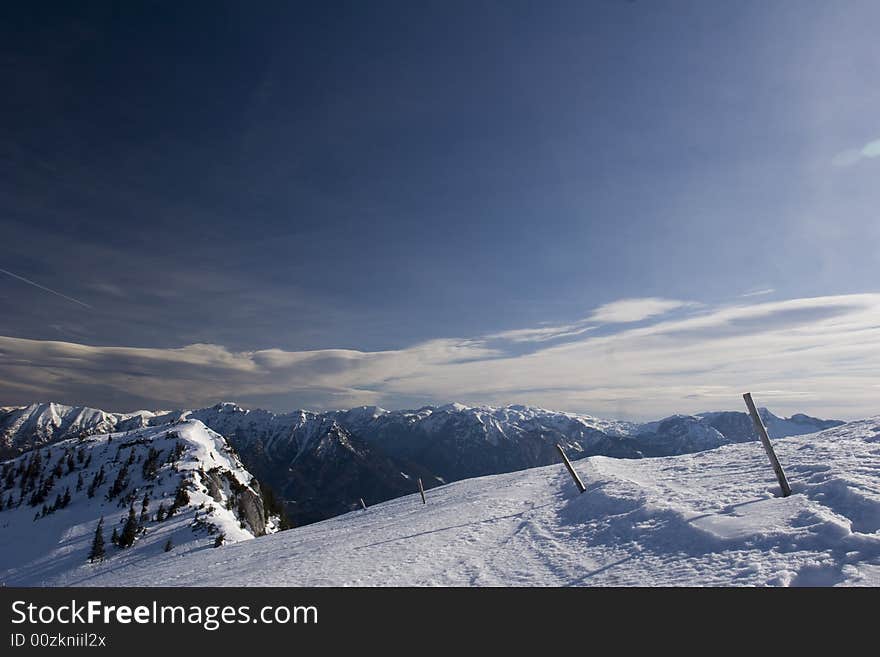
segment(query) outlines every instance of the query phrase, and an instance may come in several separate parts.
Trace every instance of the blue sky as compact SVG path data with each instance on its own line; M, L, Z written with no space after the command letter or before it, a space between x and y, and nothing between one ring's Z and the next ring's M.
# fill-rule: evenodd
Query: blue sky
M553 408L639 418L711 408L739 408L738 392L751 387L773 409L852 417L874 414L878 277L880 138L880 53L875 45L880 6L872 2L603 2L263 3L136 3L2 10L0 56L5 101L0 104L0 202L3 208L0 278L0 404L49 399L121 409L208 403L227 398L277 409L378 404L394 407L458 400L470 403L534 403Z

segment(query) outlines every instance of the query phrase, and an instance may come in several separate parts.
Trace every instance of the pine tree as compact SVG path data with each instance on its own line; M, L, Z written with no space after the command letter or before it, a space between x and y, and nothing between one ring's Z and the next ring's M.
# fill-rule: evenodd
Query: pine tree
M215 539L213 547L217 548L223 545L225 541L225 534L221 532Z
M121 494L128 485L128 465L124 463L122 467L118 472L117 476L107 494L107 499L111 500Z
M119 540L119 535L116 527L114 527L111 538L111 543L114 545L118 546Z
M82 472L79 472L76 487L76 491L79 492L82 490L84 483L82 475Z
M177 508L184 506L189 503L190 499L189 493L186 488L186 482L181 482L178 487L176 491L175 498L173 502L173 507Z
M169 538L166 542L164 546L164 552L168 552L172 550L173 548L173 544L171 538Z
M103 464L99 467L99 471L95 475L88 489L88 497L90 498L94 497L97 488L103 484L105 479L105 473Z
M91 549L88 558L90 562L101 561L103 560L105 556L103 530L104 520L102 515L96 528Z
M138 532L139 527L136 514L133 506L130 506L128 517L119 538L119 547L124 548L128 548L133 544Z
M156 515L157 522L161 522L165 520L166 515L166 511L163 503L160 503L160 505Z

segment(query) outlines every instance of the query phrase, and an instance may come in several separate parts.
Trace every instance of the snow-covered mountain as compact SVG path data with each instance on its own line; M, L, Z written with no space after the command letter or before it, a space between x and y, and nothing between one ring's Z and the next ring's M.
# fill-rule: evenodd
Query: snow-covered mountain
M498 408L456 404L390 412L374 406L319 413L300 411L284 414L246 409L232 403L223 403L200 410L122 414L45 403L8 411L0 417L1 437L12 449L105 430L109 427L159 426L185 418L196 419L230 440L251 472L283 498L288 515L297 526L359 508L361 498L369 505L415 491L417 477L429 488L445 482L557 463L556 443L562 444L573 459L596 455L630 458L684 454L758 438L746 412L707 413L693 416L676 415L653 423L639 424L515 405ZM772 437L809 433L841 423L800 415L782 419L761 408Z
M104 571L139 563L166 550L175 556L224 543L234 543L277 531L280 519L266 510L259 486L224 438L192 418L178 423L67 439L32 450L2 464L0 480L0 582L25 581L35 585L61 574L75 572L87 561L99 521L103 518L104 560L89 567ZM100 426L106 420L97 420L95 424L79 426ZM111 543L114 532L120 540Z
M69 438L113 431L124 431L174 421L180 416L163 412L139 411L132 413L112 413L83 406L68 406L51 402L44 402L21 407L0 407L0 458L7 458L38 446Z
M139 563L129 561L111 569L74 560L70 569L55 569L44 573L15 568L6 570L6 583L105 586L327 586L350 585L423 586L601 585L638 586L661 585L880 585L880 416L808 435L773 441L794 493L783 499L760 442L746 442L679 456L635 460L593 456L573 463L588 489L579 495L562 464L456 482L429 490L425 506L417 493L304 527L212 550L194 551L183 556L158 553Z

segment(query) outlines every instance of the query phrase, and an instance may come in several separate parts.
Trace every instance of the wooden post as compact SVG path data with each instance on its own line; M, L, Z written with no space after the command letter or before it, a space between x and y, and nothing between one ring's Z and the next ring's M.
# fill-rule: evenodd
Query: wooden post
M422 502L424 504L426 504L426 502L424 490L421 478L418 478L418 485L421 496Z
M363 510L366 510L367 507L366 506L363 499L361 498L359 498L359 500Z
M767 431L759 415L756 407L749 392L742 394L758 434L779 482L783 497L789 496L792 492L782 468L771 445Z
M580 478L566 455L562 447L557 442L556 447L560 454L569 472L580 492L580 493L584 493L586 489Z

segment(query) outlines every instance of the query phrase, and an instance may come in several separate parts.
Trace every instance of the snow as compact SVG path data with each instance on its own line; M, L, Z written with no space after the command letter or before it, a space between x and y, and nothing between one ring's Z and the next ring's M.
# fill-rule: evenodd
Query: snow
M422 505L418 493L304 527L215 549L155 555L109 569L81 565L68 572L56 569L40 574L7 571L7 582L129 586L423 586L706 585L880 585L880 416L807 435L773 440L794 492L783 499L760 442L752 441L674 457L627 460L597 456L573 462L588 490L580 496L562 464L456 482L426 491L427 505Z
M88 468L78 463L75 471L65 472L56 482L47 501L50 505L56 494L69 488L72 494L70 505L44 517L33 519L39 509L25 503L15 508L0 510L0 585L49 585L63 581L72 584L83 583L100 574L149 568L150 560L163 552L166 541L171 540L175 548L167 554L177 556L213 548L216 535L222 531L228 543L254 539L250 526L242 527L240 518L224 504L232 495L225 477L218 501L209 494L203 474L217 466L245 487L250 485L251 477L222 437L194 419L175 424L62 441L40 450L44 463L55 464L68 448L92 456ZM130 485L124 490L135 493L134 508L139 514L144 493L150 491L149 520L145 532L130 549L119 549L110 544L110 536L115 526L120 531L128 510L128 504L120 504L120 498L107 501L106 492L131 450L140 458L129 467ZM188 478L193 481L189 494L190 502L169 519L159 522L153 519L161 503L167 509L171 504L179 484ZM85 561L100 517L105 519L105 545L108 557L103 563L90 564ZM143 459L151 447L162 451L162 464L154 481L145 480L142 473ZM105 468L107 481L91 499L85 489L101 466ZM164 463L165 459L178 443L185 449L176 464ZM18 499L20 491L17 487L0 492L5 504L11 492ZM84 490L76 491L77 477L82 472L85 484ZM29 460L34 453L30 452L12 461ZM276 531L276 520L266 527L267 532ZM121 578L120 585L129 585Z

